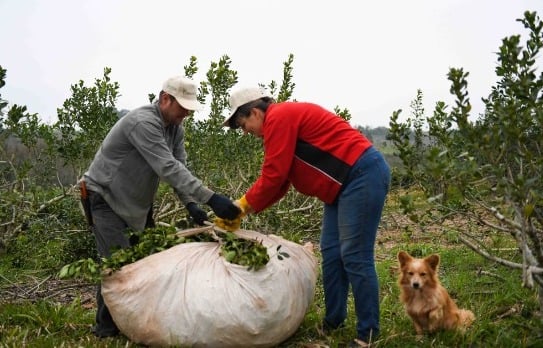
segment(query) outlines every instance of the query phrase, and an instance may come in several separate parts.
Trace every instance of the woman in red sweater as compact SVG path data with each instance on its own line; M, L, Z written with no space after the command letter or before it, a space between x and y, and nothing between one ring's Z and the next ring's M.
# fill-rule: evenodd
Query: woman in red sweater
M320 244L322 256L322 265L326 312L323 324L324 330L332 330L342 326L347 315L347 299L350 284L354 296L358 337L350 343L354 346L363 346L374 340L379 333L379 288L374 259L374 248L377 231L390 182L390 169L383 157L366 137L339 116L315 104L300 102L287 102L277 103L260 88L244 88L236 91L230 95L230 116L223 124L233 129L240 128L246 133L262 138L264 147L264 160L259 178L237 202L244 214L257 213L272 205L285 195L291 185L302 194L316 197L325 203Z

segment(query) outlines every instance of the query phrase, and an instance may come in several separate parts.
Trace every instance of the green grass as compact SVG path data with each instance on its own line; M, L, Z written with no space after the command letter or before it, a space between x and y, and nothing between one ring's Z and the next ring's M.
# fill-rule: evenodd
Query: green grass
M414 244L404 243L389 249L381 247L377 250L381 295L381 335L375 343L375 347L492 347L535 347L543 345L543 325L537 313L539 309L536 295L533 291L520 287L520 273L486 260L463 247L446 247L424 243ZM77 297L70 305L64 305L48 301L5 303L0 304L0 347L139 347L123 336L98 340L90 332L94 319L94 309L83 306ZM452 332L441 332L424 336L422 340L417 340L413 327L398 299L399 290L396 284L397 274L396 252L401 249L407 250L411 253L439 253L441 257L440 275L442 282L461 308L471 309L477 318L473 326L463 335ZM351 302L345 328L336 331L327 337L319 336L317 327L324 315L322 288L319 279L314 302L297 332L279 347L304 347L315 346L342 347L355 336L355 321Z
M415 228L397 217L393 219L388 217L394 209L390 204L384 218L376 249L377 269L380 281L381 315L381 335L374 343L374 347L543 347L543 328L536 291L522 287L520 271L507 268L485 259L459 243L455 232L442 227L435 232L417 232ZM56 273L63 265L61 260L56 270L50 268L50 259L46 269L35 270L31 267L21 268L21 264L14 255L4 254L0 256L0 347L140 347L123 336L98 340L91 332L94 321L94 286L91 293L80 294L81 288L75 287L71 290L74 300L59 302L57 298L33 300L22 297L13 300L1 295L6 288L13 292L13 285L29 283L38 284L45 279L56 280ZM405 250L416 256L426 256L432 253L439 253L441 257L440 279L460 307L472 310L477 318L472 327L463 335L453 332L439 332L425 336L418 340L411 322L399 301L399 289L397 285L397 266L396 255L399 250ZM350 296L349 312L345 327L326 336L319 335L318 326L324 316L324 301L320 277L317 283L314 301L295 334L278 346L282 348L291 347L344 347L356 334L356 321ZM489 242L507 259L518 258L517 251L510 241L489 234ZM299 240L302 233L295 231L284 238ZM36 260L28 260L23 264L30 265L39 264L39 253ZM315 234L300 239L310 239L317 245ZM49 250L46 255L53 255L59 251ZM24 257L33 257L25 252Z
M377 265L380 280L381 300L381 335L375 343L376 347L526 347L543 347L543 324L538 314L539 309L536 293L520 286L520 272L511 270L484 259L466 248L424 244L420 245L406 244L397 246L390 250L378 250L377 254L383 258ZM441 259L440 275L443 284L460 307L472 310L476 316L475 324L463 335L453 332L441 332L424 336L422 340L418 340L412 324L398 299L399 291L397 284L397 269L396 254L401 248L415 254L423 250L427 253L440 253ZM318 337L315 333L315 326L323 316L322 297L320 297L294 337L284 343L281 347L301 347L309 343L320 344L332 347L342 347L355 335L355 321L351 305L346 327L333 333L330 337Z

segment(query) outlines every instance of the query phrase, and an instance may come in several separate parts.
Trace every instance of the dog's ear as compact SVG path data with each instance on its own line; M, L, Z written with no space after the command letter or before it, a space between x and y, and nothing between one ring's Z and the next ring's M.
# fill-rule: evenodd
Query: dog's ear
M430 266L433 270L437 270L437 268L440 262L440 258L438 254L434 254L425 258L425 260Z
M397 257L400 264L402 266L408 262L412 258L408 253L404 251L400 251L399 253L398 251Z

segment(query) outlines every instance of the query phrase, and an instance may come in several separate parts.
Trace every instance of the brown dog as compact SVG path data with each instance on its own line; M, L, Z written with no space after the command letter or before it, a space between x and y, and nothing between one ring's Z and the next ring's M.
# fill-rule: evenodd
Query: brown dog
M436 253L425 258L415 258L404 251L400 251L397 256L400 267L400 273L398 281L401 293L399 298L403 304L406 311L412 320L417 334L421 335L425 332L433 332L440 329L456 329L462 332L473 323L475 316L471 310L459 309L444 287L441 284L438 278L438 266L441 258Z

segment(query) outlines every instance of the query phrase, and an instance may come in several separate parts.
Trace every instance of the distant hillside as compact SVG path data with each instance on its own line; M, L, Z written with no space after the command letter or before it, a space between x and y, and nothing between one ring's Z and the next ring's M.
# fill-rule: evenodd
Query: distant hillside
M385 157L391 167L396 167L402 165L400 159L393 154L396 152L391 141L387 141L387 136L389 132L389 129L385 127L378 127L374 128L366 127L360 127L360 126L356 128L371 140L374 145Z

